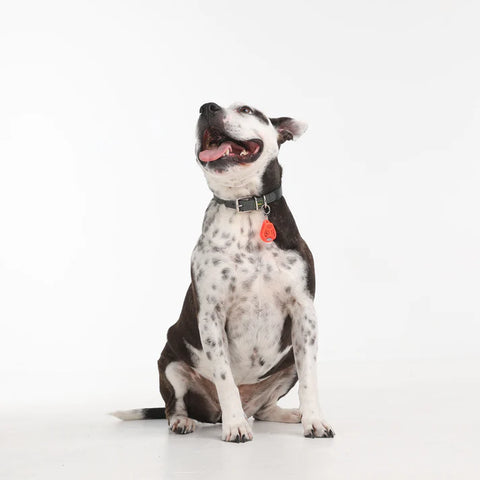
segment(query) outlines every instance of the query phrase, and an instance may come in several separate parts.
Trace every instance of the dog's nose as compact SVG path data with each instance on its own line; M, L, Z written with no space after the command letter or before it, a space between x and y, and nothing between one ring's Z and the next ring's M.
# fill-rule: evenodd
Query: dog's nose
M218 111L221 110L221 107L215 103L211 102L203 104L200 108L200 114L208 115L209 114L213 114Z

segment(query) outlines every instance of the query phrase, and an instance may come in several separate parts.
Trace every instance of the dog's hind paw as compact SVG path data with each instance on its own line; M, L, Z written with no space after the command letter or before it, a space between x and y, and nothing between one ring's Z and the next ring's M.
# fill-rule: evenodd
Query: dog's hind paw
M302 416L300 410L296 408L289 409L280 407L275 405L264 409L256 413L254 416L255 419L261 421L266 421L286 423L300 423Z
M229 442L240 443L244 443L253 439L253 434L250 425L247 420L248 419L244 419L239 422L231 423L224 423L222 426L222 440Z
M196 421L185 416L178 415L174 415L169 421L170 427L169 427L172 432L179 434L185 434L192 433L195 429L196 425Z
M333 438L335 435L335 433L331 426L324 420L319 418L309 418L303 417L302 422L304 429L304 436L308 438Z

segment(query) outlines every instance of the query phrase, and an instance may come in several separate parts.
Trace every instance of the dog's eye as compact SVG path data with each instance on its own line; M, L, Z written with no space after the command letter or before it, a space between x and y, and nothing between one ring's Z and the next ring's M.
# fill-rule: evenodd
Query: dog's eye
M249 107L248 106L244 106L239 109L239 110L241 113L248 114L253 114L253 110Z

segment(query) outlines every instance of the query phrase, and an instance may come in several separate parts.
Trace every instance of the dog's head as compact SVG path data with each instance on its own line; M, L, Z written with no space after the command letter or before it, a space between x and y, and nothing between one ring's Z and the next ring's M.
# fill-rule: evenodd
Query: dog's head
M214 103L205 103L200 109L200 115L197 126L197 143L196 150L197 160L204 171L210 188L217 193L220 186L231 187L242 187L256 179L260 179L268 166L277 156L281 144L288 140L294 140L303 134L307 128L306 124L288 117L270 118L255 108L239 103L234 104L227 108L223 108Z

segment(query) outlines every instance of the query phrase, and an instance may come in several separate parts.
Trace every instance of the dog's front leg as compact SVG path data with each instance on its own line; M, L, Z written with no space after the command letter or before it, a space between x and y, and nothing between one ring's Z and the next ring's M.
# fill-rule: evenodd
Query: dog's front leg
M317 346L317 324L315 311L312 299L305 295L295 301L291 310L292 320L292 338L295 361L299 379L299 392L300 408L305 436L313 438L318 437L334 437L334 431L325 420L319 404L318 395L316 362Z
M222 440L232 442L243 442L253 439L253 434L242 407L239 391L234 381L229 360L228 343L225 328L225 309L221 303L210 303L205 306L201 306L198 321L201 340L205 354L210 363L212 377L216 387L222 414Z

